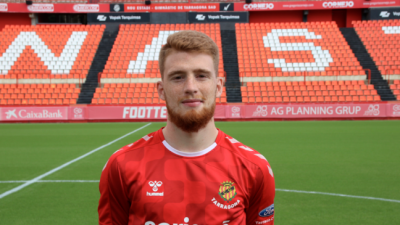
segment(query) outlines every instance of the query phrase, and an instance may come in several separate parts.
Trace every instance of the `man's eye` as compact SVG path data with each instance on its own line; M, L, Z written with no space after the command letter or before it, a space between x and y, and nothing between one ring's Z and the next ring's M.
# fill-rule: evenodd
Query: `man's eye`
M172 79L177 80L179 80L183 78L180 76L176 76Z

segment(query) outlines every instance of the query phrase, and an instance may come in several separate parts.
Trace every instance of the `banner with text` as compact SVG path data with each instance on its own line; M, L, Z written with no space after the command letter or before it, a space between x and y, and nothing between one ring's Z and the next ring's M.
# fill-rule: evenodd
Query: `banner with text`
M1 108L0 113L0 121L47 121L45 120L54 121L59 121L68 120L68 106L41 107L21 107L17 106L15 107L5 107Z
M90 23L149 23L150 21L150 14L148 13L103 13L101 14L95 13L91 14L88 14L87 19L89 24Z
M110 10L109 4L67 4L69 3L64 4L40 3L35 3L31 5L24 4L18 3L0 3L0 12L15 12L38 13L92 13L105 12L109 12Z
M148 119L153 120L166 120L167 116L167 110L165 105L140 105L136 106L91 106L87 107L87 115L89 120L144 120ZM216 118L225 118L225 105L217 105L214 116Z
M400 102L378 103L373 102L371 103L339 103L325 104L321 103L273 104L248 104L238 103L217 105L214 114L214 119L231 120L250 120L287 119L326 119L341 118L345 119L358 118L390 118L395 117L400 118ZM27 121L77 121L81 120L90 121L90 120L99 121L103 120L110 121L153 120L166 121L167 117L167 110L165 105L146 104L144 105L84 105L62 106L8 106L0 107L0 121L4 122Z
M297 104L275 105L268 105L264 104L256 105L246 105L245 110L242 114L243 118L297 118L343 118L382 117L386 117L386 103L359 103L361 104L353 103L348 104Z
M382 8L378 7L380 8L370 8L369 11L369 19L372 20L378 20L395 19L400 19L400 8L398 7Z
M220 7L219 3L191 4L181 4L177 3L175 4L153 4L149 5L141 4L124 4L124 11L127 12L184 12L195 11L200 12L219 11Z
M248 23L248 12L218 12L204 13L190 12L189 11L188 16L189 23L218 23L222 22L241 23Z
M117 12L195 12L236 11L259 11L282 10L306 10L329 9L343 9L360 8L383 7L389 7L400 6L400 0L359 0L345 1L338 0L336 1L289 1L267 2L260 2L247 4L242 2L232 3L207 3L193 4L189 3L163 4L153 4L149 5L141 4L77 4L66 3L64 4L52 3L35 3L31 5L28 5L24 3L0 3L0 12L45 13L94 13ZM395 14L391 14L391 16L396 19ZM384 13L382 15L384 16L389 15ZM389 10L382 10L385 11L389 13Z
M365 0L341 1L339 0L337 1L290 1L268 2L260 2L247 4L245 3L234 3L234 11L259 11L282 10L305 10L328 9L340 9L363 8L375 7L392 6L399 6L400 2L399 0L388 1L384 0L373 0L369 1Z
M400 103L392 104L388 103L387 106L387 116L390 117L400 117Z

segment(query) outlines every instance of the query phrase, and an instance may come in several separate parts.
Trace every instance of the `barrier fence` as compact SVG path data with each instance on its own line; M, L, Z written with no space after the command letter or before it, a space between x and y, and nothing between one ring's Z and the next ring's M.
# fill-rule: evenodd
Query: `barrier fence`
M19 84L46 83L51 83L49 84L56 83L54 84L61 83L77 83L80 88L85 81L86 77L86 75L85 74L77 73L76 74L70 75L45 74L44 75L26 74L17 74L7 75L6 79L0 80L0 83L15 84Z
M214 117L217 120L259 120L282 119L365 119L387 119L396 117L400 119L400 102L365 102L361 103L342 103L320 104L305 103L273 104L217 104ZM145 105L122 105L102 106L82 105L60 106L10 106L0 107L0 122L42 122L49 121L53 122L96 121L166 121L167 117L166 105Z
M391 80L395 80L400 78L400 67L396 67L395 69L387 69L385 70L385 74L382 74L382 77L383 75L384 79L386 79L389 84Z
M371 69L362 69L367 73L364 75L359 75L357 70L336 70L332 71L334 75L327 75L327 71L300 71L284 72L273 70L266 70L262 68L250 70L239 71L239 75L241 84L243 86L245 82L255 82L251 78L255 77L261 80L269 82L290 81L316 81L349 80L358 80L351 76L356 76L360 77L367 76L361 80L367 80L369 85L371 82ZM269 73L269 76L265 76L265 73ZM335 77L334 79L330 79L330 77Z

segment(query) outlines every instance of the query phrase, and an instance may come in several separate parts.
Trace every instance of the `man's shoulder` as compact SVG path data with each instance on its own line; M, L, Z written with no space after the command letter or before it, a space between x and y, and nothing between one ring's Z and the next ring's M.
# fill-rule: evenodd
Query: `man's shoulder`
M265 156L256 150L244 144L232 137L226 134L225 134L223 138L224 139L220 141L220 146L225 149L230 151L238 157L258 167L265 167L269 164Z
M131 152L143 150L143 148L151 146L162 143L162 141L158 136L158 131L154 131L156 132L153 132L144 136L138 140L130 144L126 145L119 149L115 152L113 154L109 159L116 158L121 155L128 154L126 153Z

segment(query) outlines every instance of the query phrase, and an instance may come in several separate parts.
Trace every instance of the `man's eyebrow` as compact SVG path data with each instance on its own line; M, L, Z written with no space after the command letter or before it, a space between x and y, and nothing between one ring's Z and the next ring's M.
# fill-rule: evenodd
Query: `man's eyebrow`
M186 72L183 70L175 70L170 72L166 75L169 76L170 76L178 74L183 74Z
M187 72L184 70L175 70L170 72L166 75L168 76L172 76L178 74L184 74ZM196 73L200 73L211 74L211 71L209 71L205 69L195 69L194 72Z
M196 73L203 73L210 74L211 72L207 70L203 69L197 69L193 71Z

